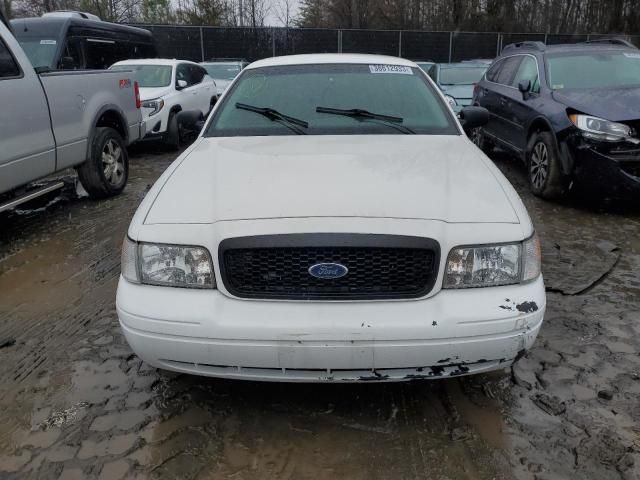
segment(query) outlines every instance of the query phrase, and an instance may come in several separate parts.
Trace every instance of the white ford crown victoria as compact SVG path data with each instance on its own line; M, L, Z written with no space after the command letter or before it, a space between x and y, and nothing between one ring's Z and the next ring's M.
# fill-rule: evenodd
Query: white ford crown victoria
M412 62L396 58L360 55L311 55L265 59L247 67L216 106L197 141L166 170L139 207L124 242L122 272L117 295L117 309L122 329L133 350L146 362L163 369L226 378L285 381L382 381L438 378L489 371L510 365L531 347L542 324L546 304L538 241L528 214L514 189L487 157L471 143L462 130L486 122L486 110L469 107L462 111L460 124L431 80Z

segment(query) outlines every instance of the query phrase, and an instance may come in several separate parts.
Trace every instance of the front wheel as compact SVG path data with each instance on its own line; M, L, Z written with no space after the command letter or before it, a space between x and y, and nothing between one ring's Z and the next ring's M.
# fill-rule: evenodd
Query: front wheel
M472 129L470 133L470 138L475 145L481 150L485 153L488 154L493 151L494 147L490 140L488 140L481 127L477 127Z
M92 140L89 158L77 169L79 180L91 198L100 199L116 195L122 192L127 183L129 166L127 149L123 139L116 130L106 127L98 127Z
M169 150L175 151L179 150L181 145L181 138L177 115L175 112L170 114L168 121L167 134L166 133L165 144Z
M565 196L568 190L568 178L563 174L560 162L560 156L557 150L552 134L548 132L538 132L532 136L528 148L528 174L531 191L537 196L547 199L559 199Z

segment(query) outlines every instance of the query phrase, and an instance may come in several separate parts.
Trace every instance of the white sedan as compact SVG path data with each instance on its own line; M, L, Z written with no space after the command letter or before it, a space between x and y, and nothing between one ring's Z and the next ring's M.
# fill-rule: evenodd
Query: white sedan
M139 207L124 242L122 272L117 295L117 311L123 332L135 353L157 368L224 378L309 382L431 379L490 371L511 365L531 347L541 327L546 304L538 241L528 214L514 189L487 157L463 133L486 122L487 110L471 107L462 110L460 124L436 86L414 63L398 58L362 55L308 55L267 59L248 66L212 112L197 141L166 170Z

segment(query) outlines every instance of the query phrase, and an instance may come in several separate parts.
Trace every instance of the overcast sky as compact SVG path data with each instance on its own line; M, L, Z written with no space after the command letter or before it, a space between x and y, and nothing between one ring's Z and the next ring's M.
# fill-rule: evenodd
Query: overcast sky
M278 20L277 16L273 10L276 7L274 6L270 12L267 18L265 23L269 26L283 26L282 22ZM292 0L293 12L292 10L291 16L294 17L297 15L299 7L300 0ZM276 4L280 0L270 0L272 4Z

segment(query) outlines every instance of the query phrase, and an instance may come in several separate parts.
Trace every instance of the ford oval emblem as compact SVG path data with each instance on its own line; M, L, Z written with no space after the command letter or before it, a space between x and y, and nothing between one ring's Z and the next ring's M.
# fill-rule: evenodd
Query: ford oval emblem
M316 278L321 279L337 279L343 277L348 274L349 270L346 266L336 263L320 263L312 266L308 269L309 274Z

